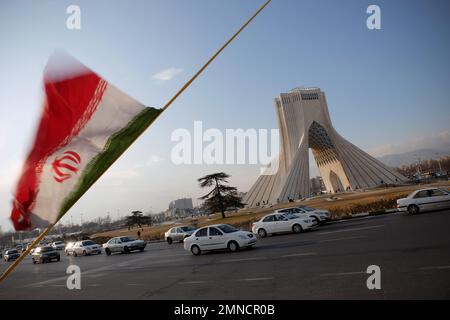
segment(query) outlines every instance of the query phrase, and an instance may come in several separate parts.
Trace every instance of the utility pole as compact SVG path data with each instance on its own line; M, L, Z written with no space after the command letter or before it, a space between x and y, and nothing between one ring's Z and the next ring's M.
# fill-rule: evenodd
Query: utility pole
M439 154L440 153L436 152L436 156L439 168L439 171L440 175L442 173L441 160L439 156Z

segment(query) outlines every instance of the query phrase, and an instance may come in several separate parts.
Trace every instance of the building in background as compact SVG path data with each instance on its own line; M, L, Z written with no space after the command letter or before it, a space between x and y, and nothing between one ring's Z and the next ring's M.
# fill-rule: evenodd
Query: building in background
M323 180L320 176L312 178L311 177L310 184L310 190L311 196L313 196L321 194L322 192L326 192L326 190Z
M282 93L274 100L280 133L280 150L278 158L264 174L260 176L245 197L244 202L250 207L266 204L291 201L297 199L305 198L310 196L309 160L309 147L311 149L327 192L336 193L348 190L358 190L388 184L399 184L407 181L405 177L357 147L345 139L333 128L329 113L325 93L318 88L296 88L287 93ZM367 121L362 113L360 121ZM350 100L352 93L347 93Z
M181 199L178 199L171 202L167 211L166 212L166 217L183 217L194 214L193 213L193 203L192 198L185 198Z

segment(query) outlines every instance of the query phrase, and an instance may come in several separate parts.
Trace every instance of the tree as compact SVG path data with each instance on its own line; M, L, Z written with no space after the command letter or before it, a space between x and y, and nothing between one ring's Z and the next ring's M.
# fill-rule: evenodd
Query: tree
M223 172L207 175L198 179L199 185L203 188L215 186L209 193L198 199L205 200L204 206L208 211L213 212L221 212L223 218L225 218L225 209L228 207L238 207L240 208L244 206L241 197L237 194L237 187L227 186L229 175Z
M139 228L141 228L143 223L144 224L145 224L147 220L146 217L144 217L141 211L132 211L131 215L130 216L126 216L126 226L131 227L132 227L135 225L139 226Z

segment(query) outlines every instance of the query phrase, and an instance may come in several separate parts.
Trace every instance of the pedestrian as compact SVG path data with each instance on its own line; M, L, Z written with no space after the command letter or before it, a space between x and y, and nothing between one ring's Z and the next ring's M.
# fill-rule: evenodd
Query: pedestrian
M139 230L138 229L137 234L137 235L140 240L141 235L141 231Z

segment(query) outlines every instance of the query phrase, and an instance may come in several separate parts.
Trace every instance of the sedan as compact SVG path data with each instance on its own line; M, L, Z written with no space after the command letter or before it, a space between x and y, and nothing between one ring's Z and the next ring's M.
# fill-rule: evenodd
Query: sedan
M10 262L8 261L16 260L20 255L19 251L15 249L11 249L9 250L8 250L4 253L3 258L5 262Z
M217 224L198 229L194 234L184 239L184 249L191 252L195 256L200 255L203 251L207 251L227 249L232 252L238 251L241 248L250 248L255 245L257 241L256 237L253 233L239 230L227 224Z
M35 249L32 255L32 260L35 265L37 262L42 263L50 262L53 260L60 261L60 254L51 246L42 246Z
M74 242L71 242L67 243L67 244L65 248L65 254L68 255L73 254L73 247L75 243Z
M450 193L444 189L436 188L429 188L425 189L417 190L410 194L405 198L397 199L397 206L398 210L403 212L407 212L411 214L416 214L422 211L443 209L450 208Z
M93 254L101 254L102 250L102 247L93 241L91 240L83 240L85 241L80 241L75 243L71 249L72 254L75 256L81 255L85 256Z
M173 241L178 241L183 242L184 238L185 238L191 235L196 229L196 228L189 226L182 226L178 227L174 227L169 230L165 233L165 239L169 245L173 243Z
M274 211L277 213L285 214L286 213L292 213L304 218L308 218L309 217L313 219L319 224L324 224L329 221L331 217L330 213L326 210L321 210L306 206L300 206L296 207L293 207L281 209Z
M317 222L311 218L303 218L298 216L294 214L285 214L273 213L263 217L252 225L252 231L257 234L262 238L270 234L291 232L295 233L299 233L317 226Z
M63 250L65 249L65 245L64 242L60 241L56 241L52 243L52 247L56 250Z
M146 246L146 242L142 240L138 240L128 237L116 237L111 239L106 243L102 245L105 250L105 252L108 256L115 252L128 253L138 250L143 252Z

